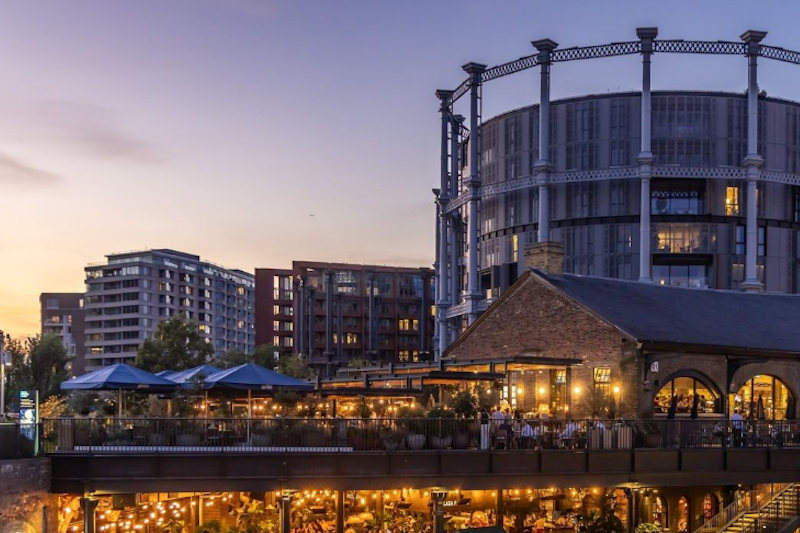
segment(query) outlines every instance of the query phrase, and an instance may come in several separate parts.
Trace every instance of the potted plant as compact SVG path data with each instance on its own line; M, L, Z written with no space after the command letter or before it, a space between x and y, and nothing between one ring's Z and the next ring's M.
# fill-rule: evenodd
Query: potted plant
M405 406L400 408L398 415L403 421L402 423L406 432L406 446L412 450L419 450L425 447L426 442L425 427L427 422L421 419L425 416L424 408L418 406Z
M438 421L431 425L431 447L438 449L445 449L451 447L453 440L453 431L455 423L455 417L456 415L454 411L443 407L435 407L428 412L428 419Z
M381 442L385 450L390 451L395 451L399 446L402 439L398 432L394 430L388 426L382 426L379 432Z
M479 434L480 429L479 422L476 418L478 413L479 400L478 396L468 390L462 390L453 395L451 403L452 408L458 418L470 421L468 426L464 423L455 428L452 445L454 449L465 449L469 446L470 438L470 433ZM471 427L474 423L475 427Z

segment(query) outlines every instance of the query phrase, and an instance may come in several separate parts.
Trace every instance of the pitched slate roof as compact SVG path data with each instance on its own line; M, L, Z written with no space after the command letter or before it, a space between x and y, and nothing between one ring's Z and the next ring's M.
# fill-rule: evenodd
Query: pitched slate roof
M729 290L691 289L568 274L552 275L534 270L532 273L640 342L700 345L758 351L775 351L800 353L800 295L776 294L755 294Z

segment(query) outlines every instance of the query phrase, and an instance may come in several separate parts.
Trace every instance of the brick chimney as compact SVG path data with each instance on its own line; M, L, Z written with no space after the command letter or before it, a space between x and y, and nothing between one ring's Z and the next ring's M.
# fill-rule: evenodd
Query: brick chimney
M559 275L563 273L564 263L564 250L562 242L552 241L545 241L532 244L525 247L524 251L525 265L526 269L537 269L549 274L554 274Z

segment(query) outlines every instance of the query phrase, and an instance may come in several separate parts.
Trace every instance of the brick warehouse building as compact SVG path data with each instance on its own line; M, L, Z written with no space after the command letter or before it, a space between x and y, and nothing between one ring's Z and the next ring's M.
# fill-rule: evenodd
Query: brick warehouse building
M509 401L516 394L537 395L524 403L561 414L588 415L588 399L596 391L613 396L624 416L666 413L671 397L679 397L678 414L689 413L694 396L699 397L699 412L704 415L740 412L747 417L756 415L759 402L766 418L794 418L800 381L800 296L780 294L748 294L741 292L670 287L561 273L563 253L559 243L539 243L525 251L530 269L445 352L445 361L508 361L514 358L535 358L538 364L520 368L509 384ZM532 387L529 374L534 374L536 381Z
M299 353L307 356L311 364L320 365L345 362L354 358L362 358L392 362L414 362L427 359L430 355L434 323L432 311L434 302L431 269L300 261L294 261L291 269L256 269L256 345L275 344L282 353Z

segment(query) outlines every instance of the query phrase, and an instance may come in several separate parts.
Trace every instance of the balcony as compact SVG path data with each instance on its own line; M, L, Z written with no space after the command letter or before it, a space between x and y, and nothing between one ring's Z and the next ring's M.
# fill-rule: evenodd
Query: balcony
M188 490L201 481L207 490L247 490L232 487L259 487L251 490L271 490L288 481L298 488L323 484L328 488L406 486L413 481L475 489L539 482L552 486L615 485L631 482L669 486L781 482L794 481L800 473L800 438L792 423L769 421L738 423L721 420L639 420L624 422L570 421L558 420L538 421L531 429L503 438L496 423L482 424L479 420L417 419L130 419L45 419L42 426L43 448L53 461L53 491L77 491L90 485L95 490Z

